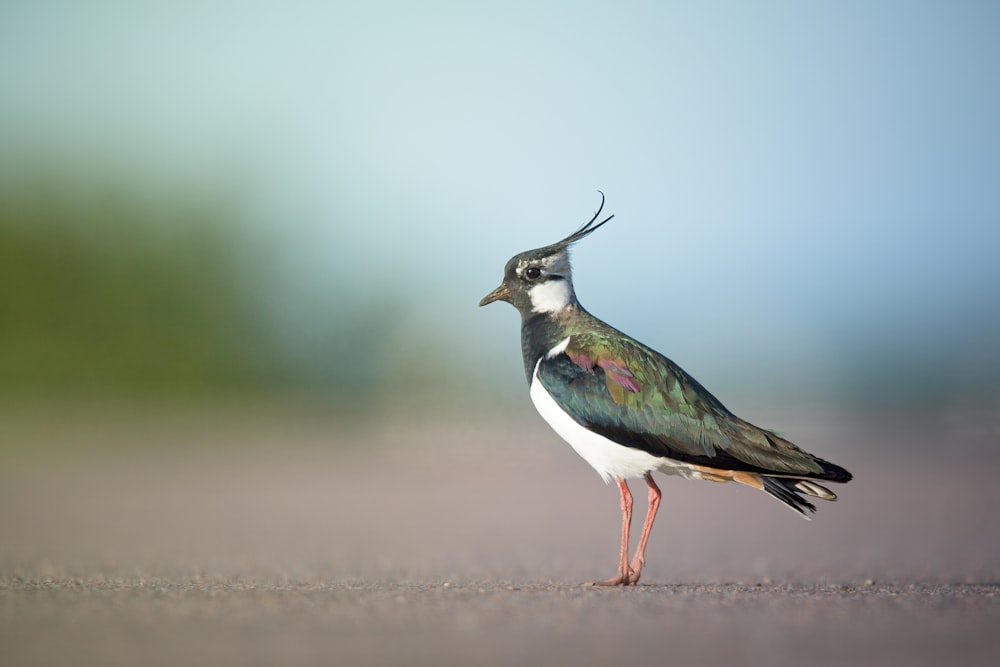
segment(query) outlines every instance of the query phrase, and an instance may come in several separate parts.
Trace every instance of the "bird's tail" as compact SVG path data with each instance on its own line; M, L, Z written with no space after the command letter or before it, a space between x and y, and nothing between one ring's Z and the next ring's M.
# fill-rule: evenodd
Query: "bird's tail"
M837 499L836 495L827 488L809 480L789 478L762 476L763 490L807 519L811 518L808 514L816 512L816 507L800 494L804 494L826 500L832 501Z

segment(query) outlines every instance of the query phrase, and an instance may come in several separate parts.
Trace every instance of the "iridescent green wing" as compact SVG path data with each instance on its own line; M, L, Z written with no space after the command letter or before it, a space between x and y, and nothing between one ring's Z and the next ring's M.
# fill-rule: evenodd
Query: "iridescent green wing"
M575 421L615 442L679 461L716 468L799 475L821 475L824 470L817 460L774 433L757 428L733 415L716 398L672 361L622 333L608 327L571 335L563 352L540 360L537 379Z

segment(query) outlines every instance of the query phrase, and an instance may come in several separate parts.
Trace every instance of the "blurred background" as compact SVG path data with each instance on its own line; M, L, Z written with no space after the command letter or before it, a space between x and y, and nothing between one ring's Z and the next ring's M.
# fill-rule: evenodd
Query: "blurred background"
M804 443L836 461L864 457L870 442L885 456L992 451L1000 431L1000 39L1000 5L976 2L700 3L358 3L3 2L0 9L0 447L7 460L29 459L54 441L73 462L115 442L134 453L196 441L199 451L257 434L262 448L285 447L296 438L259 437L312 423L307 440L333 448L386 425L539 423L526 398L515 311L503 304L477 309L512 254L558 240L592 216L603 190L615 221L575 249L576 285L585 307L676 360L736 412L763 425L836 424L830 436ZM172 420L190 414L237 430L196 437Z
M592 216L604 191L614 221L575 247L575 287L587 309L675 360L734 411L853 471L857 478L809 525L749 488L668 481L643 581L998 581L1000 486L1000 4L993 2L493 2L5 2L0 3L0 594L0 647L24 664L184 664L190 636L239 663L288 662L283 646L328 656L353 640L365 650L391 649L380 631L426 643L418 621L441 616L432 608L399 617L406 581L576 582L610 575L617 547L618 497L538 419L527 397L516 312L504 303L477 309L512 254L558 241ZM308 590L359 580L397 586L300 628L284 597L271 609L238 587L304 581ZM897 635L874 633L871 644L963 650L971 644L902 610ZM426 636L463 637L475 647L521 645L521 626L500 618L471 631L461 611ZM559 613L525 622L551 642L591 648L595 635L558 599ZM768 624L766 654L780 647L800 661L800 618L776 626L753 606L745 618ZM830 646L848 645L871 628L813 614L803 621ZM650 647L661 646L664 628L617 614L609 632L625 638L646 627ZM670 640L700 657L702 646L682 624ZM992 617L977 613L954 624L976 634ZM705 636L731 636L728 616Z
M466 411L524 402L516 314L504 305L478 311L476 301L496 285L509 255L559 239L591 216L603 189L616 222L576 248L578 294L589 309L672 357L728 402L765 405L780 400L858 410L949 411L995 406L1000 384L1000 84L1000 10L989 3L630 3L612 10L601 3L143 3L3 2L0 18L0 385L6 400L288 398L356 408L419 402L421 410Z
M559 239L592 215L602 189L617 220L576 249L577 290L587 308L671 356L729 402L791 400L863 409L953 410L995 402L1000 384L1000 261L1000 44L1000 10L989 3L710 3L630 3L613 11L599 3L297 3L102 3L6 2L0 8L0 386L7 399L288 397L365 407L410 398L433 410L488 408L522 390L516 315L503 305L479 311L475 302L496 285L509 255Z

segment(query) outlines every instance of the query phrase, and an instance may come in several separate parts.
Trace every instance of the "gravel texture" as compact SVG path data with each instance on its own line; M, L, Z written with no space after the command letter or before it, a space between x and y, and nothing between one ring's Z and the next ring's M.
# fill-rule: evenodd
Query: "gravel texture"
M850 446L836 445L846 434L810 423L799 424L794 438L852 470L858 477L808 523L752 489L661 477L664 499L640 586L627 589L590 588L580 582L611 575L617 550L617 494L542 427L424 426L346 427L336 422L256 418L249 421L180 420L67 424L4 433L31 441L32 448L0 450L0 653L3 665L454 665L608 664L642 660L659 664L992 665L1000 653L1000 502L990 434L960 442L945 467L924 433L851 432ZM635 487L639 517L645 511L641 482Z

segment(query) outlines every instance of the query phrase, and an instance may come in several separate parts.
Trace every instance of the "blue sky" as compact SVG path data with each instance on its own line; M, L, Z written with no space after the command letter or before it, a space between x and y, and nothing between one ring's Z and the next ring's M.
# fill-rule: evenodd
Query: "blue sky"
M673 357L702 379L774 373L818 378L858 359L943 360L989 380L1000 370L995 338L1000 328L1000 4L989 2L786 2L596 3L261 3L5 2L0 7L0 130L13 155L36 155L109 172L130 172L138 183L168 182L238 191L247 228L275 237L289 260L289 282L310 293L356 292L359 301L398 292L409 302L399 326L432 326L457 345L490 347L492 358L519 373L516 315L500 306L478 311L474 304L497 283L508 256L561 238L590 216L603 189L616 220L576 248L577 292L588 309Z

